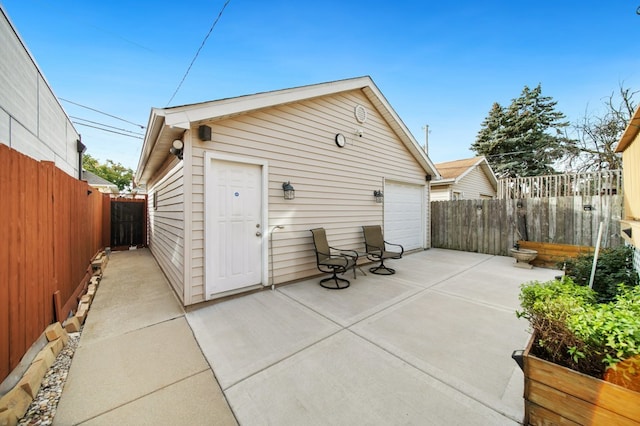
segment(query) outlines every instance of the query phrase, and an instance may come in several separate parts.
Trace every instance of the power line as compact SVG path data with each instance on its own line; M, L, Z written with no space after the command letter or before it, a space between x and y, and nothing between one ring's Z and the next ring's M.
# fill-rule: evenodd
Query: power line
M190 71L192 67L204 46L208 38L212 32L217 23L221 17L230 0L227 0L223 6L208 32L197 51L195 55L187 69L182 79L171 97L167 103L167 107L171 103L181 87Z
M110 128L115 130L131 134L142 137L144 136L144 134L117 127L102 123L86 119L80 117L70 116L71 119L80 120L89 123L104 127ZM77 123L80 124L82 123Z
M143 138L142 136L138 136L124 133L112 130L107 129L97 126L87 124L78 122L72 122L77 125L93 128L107 132L116 134L142 140Z
M147 127L116 116L99 110L88 106L84 105L59 97L58 99L65 102L99 113L110 117L133 125L142 128L140 129L144 129Z

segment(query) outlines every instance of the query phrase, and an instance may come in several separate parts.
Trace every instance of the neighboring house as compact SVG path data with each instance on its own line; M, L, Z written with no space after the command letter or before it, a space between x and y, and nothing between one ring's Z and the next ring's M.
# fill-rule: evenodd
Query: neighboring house
M363 77L170 108L152 109L135 179L137 184L146 184L149 201L149 246L181 301L188 305L269 285L289 282L318 274L310 229L324 226L331 246L364 250L361 225L380 224L384 226L386 240L404 245L407 250L428 248L430 244L429 213L429 179L438 176L436 168L370 78ZM295 199L285 199L283 187L288 183L295 191ZM373 193L382 190L384 202L377 203Z
M617 146L616 152L622 152L623 166L624 204L624 217L621 221L621 234L625 241L632 245L638 250L640 247L640 137L640 108L638 108L629 123Z
M109 181L86 170L82 170L82 180L87 182L90 186L96 189L101 193L114 194L119 194L119 188L114 184Z
M469 199L491 199L496 198L498 181L495 175L484 156L434 164L443 179L431 181L431 201L443 201Z
M56 166L72 176L80 179L81 161L81 154L84 150L80 137L53 92L35 61L9 19L4 9L0 6L0 142L16 150L37 160L54 162Z

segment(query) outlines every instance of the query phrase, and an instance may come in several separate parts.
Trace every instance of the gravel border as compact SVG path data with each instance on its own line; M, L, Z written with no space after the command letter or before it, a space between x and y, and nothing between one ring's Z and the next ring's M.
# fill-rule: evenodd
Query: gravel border
M18 426L39 426L52 425L57 408L72 360L78 345L80 338L81 331L77 333L69 333L69 341L58 355L52 367L48 370L43 379L39 390L29 407L25 415L18 422Z

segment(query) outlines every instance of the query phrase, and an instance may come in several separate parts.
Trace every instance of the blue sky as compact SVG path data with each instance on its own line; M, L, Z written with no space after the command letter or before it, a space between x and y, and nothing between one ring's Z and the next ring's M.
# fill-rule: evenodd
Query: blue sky
M231 0L170 106L186 104L360 76L370 75L418 141L425 141L423 126L429 124L429 155L435 163L474 156L469 149L494 101L506 106L527 86L542 84L542 95L551 96L570 122L576 122L587 112L597 114L604 99L621 85L640 91L640 62L635 49L640 29L640 16L635 14L640 1L458 1L454 2L353 0L302 2L285 1ZM0 0L0 1L58 97L146 126L151 107L165 107L226 0L140 1ZM103 161L110 159L136 169L142 141L76 124L89 153ZM70 116L101 123L131 132L144 132L140 128L64 101L60 102Z

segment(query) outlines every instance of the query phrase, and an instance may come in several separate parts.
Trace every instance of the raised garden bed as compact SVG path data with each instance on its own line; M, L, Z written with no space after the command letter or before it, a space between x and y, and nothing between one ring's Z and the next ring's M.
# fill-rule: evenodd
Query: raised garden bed
M564 261L567 259L573 259L577 258L579 254L594 252L594 247L551 243L536 242L520 240L518 244L521 249L525 249L536 250L538 253L537 257L531 262L532 265L537 267L552 268L557 268L559 263Z

